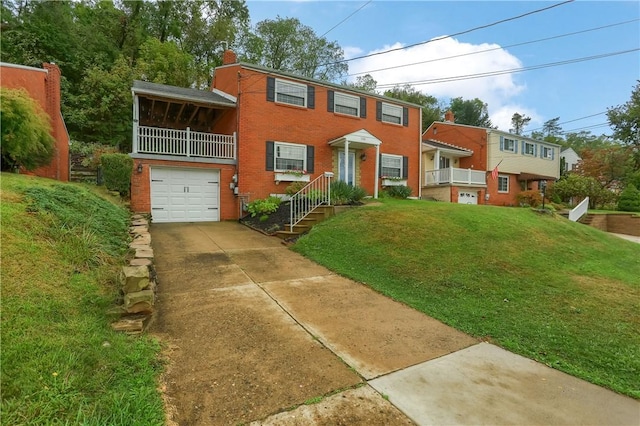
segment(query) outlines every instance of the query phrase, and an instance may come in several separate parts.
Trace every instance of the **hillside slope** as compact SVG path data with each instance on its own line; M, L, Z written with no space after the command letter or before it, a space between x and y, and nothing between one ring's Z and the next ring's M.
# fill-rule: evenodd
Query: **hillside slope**
M380 205L350 210L314 227L308 235L300 239L293 249L341 274L364 283L381 292L463 331L592 382L638 398L640 394L640 263L640 245L556 216L542 215L529 209L492 207L405 200L397 201L388 200Z

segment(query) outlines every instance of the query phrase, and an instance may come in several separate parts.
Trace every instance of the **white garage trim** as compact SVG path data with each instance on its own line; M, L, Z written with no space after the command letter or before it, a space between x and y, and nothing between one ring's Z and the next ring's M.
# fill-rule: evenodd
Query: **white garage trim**
M477 195L477 191L464 190L460 190L458 194L458 203L463 204L472 204L477 205L478 203Z
M156 223L171 222L191 222L220 221L219 206L220 171L216 169L152 167L150 171L150 189L152 221Z

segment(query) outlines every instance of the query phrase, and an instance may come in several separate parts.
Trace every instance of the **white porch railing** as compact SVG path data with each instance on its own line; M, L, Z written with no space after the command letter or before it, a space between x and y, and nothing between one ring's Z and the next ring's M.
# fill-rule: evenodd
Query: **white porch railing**
M294 226L298 223L317 207L321 205L331 205L330 183L334 174L331 172L325 172L312 181L295 194L290 199L290 231L293 232Z
M134 152L140 153L195 157L230 159L236 159L236 134L227 135L199 132L192 131L188 128L184 130L143 126L138 126L137 136L134 148Z
M569 217L568 215L569 220L576 222L577 221L585 214L586 214L588 209L589 203L589 197L586 197L583 201L579 203L576 207L569 212Z
M434 170L429 170L425 172L424 180L425 186L431 185L448 184L465 184L486 185L486 172L477 170L456 168L451 167L447 168Z

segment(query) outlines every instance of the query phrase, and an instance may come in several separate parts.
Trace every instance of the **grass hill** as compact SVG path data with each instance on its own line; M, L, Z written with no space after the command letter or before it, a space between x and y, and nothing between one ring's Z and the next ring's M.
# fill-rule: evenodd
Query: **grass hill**
M640 245L558 216L538 213L530 209L464 205L410 200L386 200L380 205L352 209L314 227L310 233L298 240L293 249L343 275L364 283L382 293L407 304L458 329L555 368L636 398L640 395Z
M155 380L162 367L158 361L159 345L148 337L131 337L111 330L108 312L118 297L117 275L127 256L129 215L127 210L96 195L85 186L20 175L2 173L0 177L1 193L1 300L0 335L1 425L50 424L124 425L139 424L162 424L164 420L162 403Z

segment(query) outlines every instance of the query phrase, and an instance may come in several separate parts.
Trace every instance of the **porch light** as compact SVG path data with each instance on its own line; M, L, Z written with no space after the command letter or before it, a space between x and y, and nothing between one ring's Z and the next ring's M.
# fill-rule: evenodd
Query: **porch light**
M361 161L365 161L367 157L366 153L363 152L360 156Z
M142 173L143 171L143 165L140 161L137 166L137 173Z

